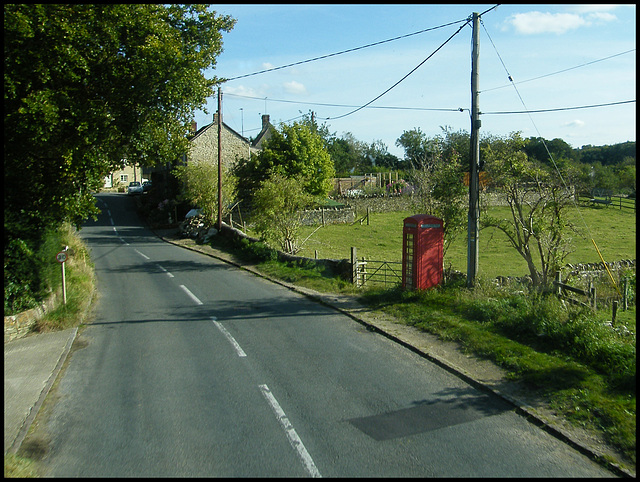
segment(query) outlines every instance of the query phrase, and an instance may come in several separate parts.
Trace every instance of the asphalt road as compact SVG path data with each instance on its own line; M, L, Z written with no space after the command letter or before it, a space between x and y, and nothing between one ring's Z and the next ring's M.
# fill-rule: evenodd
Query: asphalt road
M78 337L44 420L48 447L42 463L46 476L93 477L161 476L260 477L371 477L375 476L456 477L612 477L611 473L525 420L502 400L477 390L450 373L336 311L285 288L214 259L163 242L140 224L130 198L122 194L101 194L98 203L103 211L97 222L88 222L81 232L91 248L100 296L93 321Z

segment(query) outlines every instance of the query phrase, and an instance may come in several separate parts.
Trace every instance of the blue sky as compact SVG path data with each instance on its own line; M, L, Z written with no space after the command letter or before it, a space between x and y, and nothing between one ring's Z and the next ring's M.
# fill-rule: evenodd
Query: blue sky
M534 5L504 4L484 14L480 28L479 97L483 134L503 136L518 130L525 137L561 138L574 147L636 141L636 102L603 107L528 114L491 114L498 112L518 112L636 101L636 5ZM394 144L404 131L419 128L430 137L440 134L444 126L457 130L470 130L471 89L470 84L472 32L470 24L434 53L463 23L456 24L316 61L228 81L223 84L223 122L248 137L258 134L262 114L269 114L272 123L289 122L311 111L339 137L348 132L362 142L382 141L391 153L403 158L403 150ZM237 18L235 29L223 35L224 49L214 70L205 75L232 78L347 50L459 21L492 8L495 4L438 5L434 4L366 5L315 4L305 5L215 5L214 11ZM207 111L195 114L198 127L210 123L218 104L215 96L208 101ZM366 108L349 115L344 115L372 101L433 54L430 58L402 82Z

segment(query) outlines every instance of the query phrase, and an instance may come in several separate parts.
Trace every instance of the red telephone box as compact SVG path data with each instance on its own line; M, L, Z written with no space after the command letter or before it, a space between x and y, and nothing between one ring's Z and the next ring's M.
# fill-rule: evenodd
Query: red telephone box
M443 278L443 221L436 217L423 214L419 214L403 219L403 250L402 283L403 288L416 289L428 289L441 283Z

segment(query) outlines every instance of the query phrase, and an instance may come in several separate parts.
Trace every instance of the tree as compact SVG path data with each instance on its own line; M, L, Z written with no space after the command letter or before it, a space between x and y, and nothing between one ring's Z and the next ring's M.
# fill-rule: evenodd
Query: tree
M4 6L5 20L5 230L13 235L44 226L70 220L78 224L96 211L91 191L100 187L104 177L124 162L146 165L173 160L186 150L186 132L196 110L204 106L218 80L204 78L203 70L214 66L222 48L222 31L230 31L235 21L229 17L218 16L205 5L113 4L15 4Z
M441 150L437 140L429 138L426 134L422 132L420 128L416 128L409 131L403 131L403 133L396 141L396 146L401 147L405 150L405 161L407 161L412 169L423 171L431 169L436 157Z
M291 125L282 124L279 131L276 130L266 143L262 151L248 159L242 160L236 165L234 173L241 183L240 196L245 199L251 199L263 181L276 171L287 177L295 177L299 179L305 191L312 196L326 197L333 187L333 179L335 172L332 160L324 146L323 138L311 127L302 122L296 122Z
M417 209L424 213L438 217L443 220L443 255L445 255L449 247L466 225L466 208L467 190L463 181L463 167L460 161L460 155L454 150L449 150L445 152L442 138L429 139L425 137L423 143L430 146L431 152L428 164L424 163L413 169L409 175L410 181L413 186Z
M191 162L186 165L177 167L174 171L183 184L182 198L202 209L203 213L212 226L216 223L218 211L218 168L217 163L203 162ZM237 180L223 165L222 180L222 216L227 215L236 196Z
M216 77L206 78L203 70L214 67L222 48L222 33L232 30L235 20L227 16L219 16L206 5L104 4L4 4L4 103L5 111L4 134L4 237L5 271L8 257L26 262L29 253L37 252L45 229L69 221L77 225L98 212L91 191L101 188L105 176L123 164L148 165L173 161L186 151L188 130L196 110L201 109L219 81ZM8 249L21 241L27 244L25 249ZM23 284L28 285L34 281L24 279Z
M301 210L313 203L313 198L303 187L304 179L300 177L289 177L276 169L261 185L255 194L253 204L257 214L255 218L257 230L266 241L279 245L285 253L294 254L299 250L299 233L302 225L301 218Z
M523 258L527 264L534 287L540 290L547 289L553 281L555 272L560 268L571 249L570 231L575 229L570 223L567 210L572 204L573 190L565 188L559 175L553 170L530 160L524 151L525 143L519 133L513 133L506 138L496 139L483 150L486 168L493 185L504 194L511 212L511 219L500 219L486 215L481 217L482 228L493 226L505 234L509 242ZM564 172L561 176L570 183L574 173Z

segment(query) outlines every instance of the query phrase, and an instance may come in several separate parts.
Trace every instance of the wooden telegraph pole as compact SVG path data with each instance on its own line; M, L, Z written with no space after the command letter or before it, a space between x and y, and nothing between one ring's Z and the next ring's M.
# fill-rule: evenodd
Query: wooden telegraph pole
M479 14L474 12L472 21L473 33L472 65L471 78L472 103L471 114L471 140L469 182L469 202L468 225L468 254L467 287L472 288L475 283L478 267L479 202L479 131L481 123L479 116L478 68L479 52Z
M221 231L222 223L222 145L221 141L222 127L222 96L221 89L219 86L218 91L218 114L217 118L218 136L218 212L217 227L218 231Z

